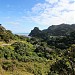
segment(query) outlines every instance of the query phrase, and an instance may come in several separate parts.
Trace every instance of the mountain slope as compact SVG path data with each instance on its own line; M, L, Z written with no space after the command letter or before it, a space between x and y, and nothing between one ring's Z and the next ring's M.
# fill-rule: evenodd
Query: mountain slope
M6 30L0 23L0 41L2 41L9 42L9 41L14 39L14 37L13 33L9 30Z
M41 30L37 30L37 31L36 33L35 28L33 29L29 35L30 36L36 37L34 36L35 34L37 38L38 36L41 37L40 33L41 34L43 34L49 36L47 35L52 36L63 36L68 35L73 31L75 31L75 24L69 25L71 24L61 24L59 25L53 25L48 27L48 29L45 29L41 31ZM39 33L37 32L39 31Z

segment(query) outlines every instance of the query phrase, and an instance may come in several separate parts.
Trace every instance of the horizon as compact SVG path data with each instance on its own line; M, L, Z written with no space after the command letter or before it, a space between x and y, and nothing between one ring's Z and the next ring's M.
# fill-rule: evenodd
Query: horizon
M40 30L47 29L49 26L54 25L58 25L63 23L68 24L75 24L75 1L73 0L22 0L24 1L20 0L15 0L17 1L13 0L11 1L9 0L0 0L0 22L2 25L3 26L8 30L10 30L14 33L30 33L31 30L35 27L39 27Z
M30 32L14 32L12 30L8 29L1 24L0 25L2 26L7 30L8 30L12 31L13 34L21 34L19 35L23 34L21 35L26 34L28 35L31 31L30 29ZM47 29L51 26L58 26L64 24L65 25L75 25L75 23L69 24L61 23L63 24L56 25L51 25L44 29L40 29L38 26L39 30L43 30ZM35 27L32 29L33 30Z

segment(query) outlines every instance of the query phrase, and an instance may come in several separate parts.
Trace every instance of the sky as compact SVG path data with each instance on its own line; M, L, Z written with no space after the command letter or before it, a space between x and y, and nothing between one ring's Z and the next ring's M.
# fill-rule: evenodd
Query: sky
M0 0L0 24L2 24L6 29L10 30L14 33L29 33L34 27L38 27L42 30L43 29L45 29L52 25L58 25L63 23L70 24L74 24L75 22L75 0Z

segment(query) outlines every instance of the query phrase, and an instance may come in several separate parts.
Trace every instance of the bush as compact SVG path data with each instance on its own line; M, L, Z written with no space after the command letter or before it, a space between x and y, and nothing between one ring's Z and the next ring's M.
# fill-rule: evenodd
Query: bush
M12 62L6 61L5 60L2 64L2 68L7 71L8 70L13 71L14 67Z

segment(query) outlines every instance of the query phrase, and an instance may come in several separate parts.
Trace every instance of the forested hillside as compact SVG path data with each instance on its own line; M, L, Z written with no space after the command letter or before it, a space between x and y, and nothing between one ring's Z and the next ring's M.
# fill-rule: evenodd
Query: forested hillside
M50 26L46 29L42 30L38 30L40 29L37 27L34 28L29 35L30 36L36 37L34 36L38 37L49 36L64 36L68 35L72 32L75 31L75 24L69 25L71 24L61 24L59 25L54 25ZM36 32L37 32L37 33L36 34Z
M21 36L13 34L10 30L6 30L1 24L0 27L0 75L75 75L75 24L70 25L64 24L62 24L58 26L51 26L47 29L41 31L41 30L38 29L40 28L35 27L34 30L32 30L30 34L31 38L25 37L26 36Z

